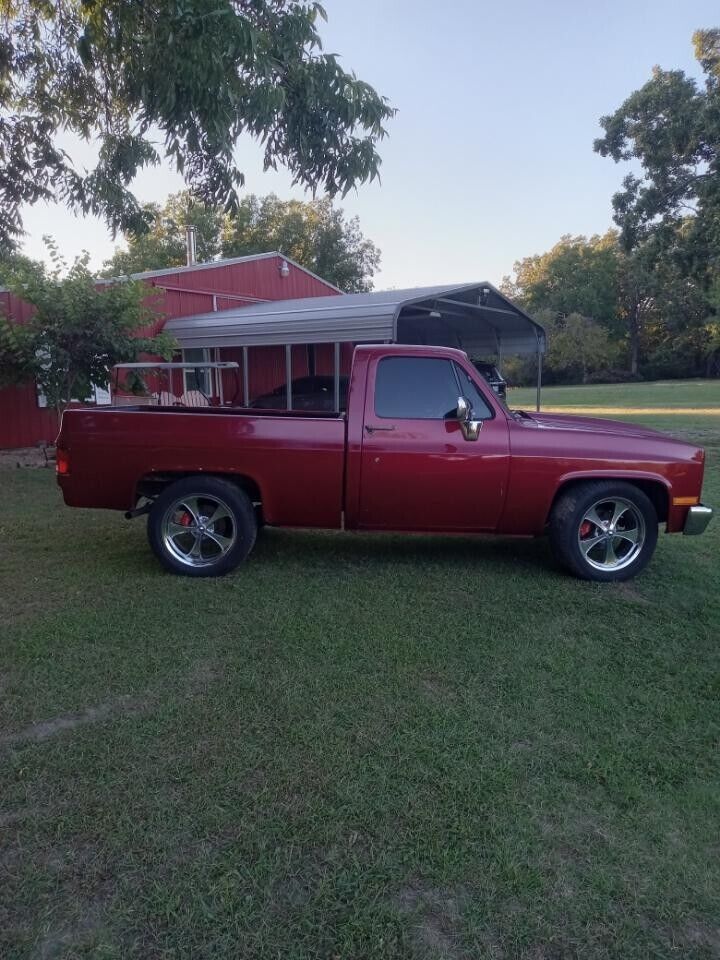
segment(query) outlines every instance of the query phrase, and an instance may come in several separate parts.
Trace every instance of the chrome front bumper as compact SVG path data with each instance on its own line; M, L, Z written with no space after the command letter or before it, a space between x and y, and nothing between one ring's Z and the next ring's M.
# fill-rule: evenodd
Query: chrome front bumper
M684 535L698 535L704 532L713 515L712 508L702 505L697 505L689 508L683 531Z

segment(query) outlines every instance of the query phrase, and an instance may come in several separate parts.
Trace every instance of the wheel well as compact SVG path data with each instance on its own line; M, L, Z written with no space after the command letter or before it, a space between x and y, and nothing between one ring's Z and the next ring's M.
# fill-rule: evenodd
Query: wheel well
M556 492L548 513L547 521L548 523L553 509L559 497L572 488L589 482L601 480L620 481L631 484L644 492L651 501L655 509L659 522L666 522L668 515L668 493L666 487L659 481L642 478L620 477L591 477L571 479L562 484Z
M141 478L136 486L136 502L142 498L153 500L165 489L171 484L179 480L194 476L209 477L215 477L232 482L245 492L254 504L258 504L262 502L261 490L255 480L244 475L229 473L199 473L195 471L179 471L148 474Z

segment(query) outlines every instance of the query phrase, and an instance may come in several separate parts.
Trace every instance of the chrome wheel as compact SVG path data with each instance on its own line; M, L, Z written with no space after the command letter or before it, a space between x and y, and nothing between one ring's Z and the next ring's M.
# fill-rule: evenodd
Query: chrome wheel
M183 564L192 567L207 567L215 564L231 550L237 539L237 526L232 510L224 501L214 496L202 495L179 498L169 506L164 515L162 523L162 537L164 545L170 554Z
M581 553L587 563L596 570L607 571L616 571L627 567L635 561L641 552L645 542L646 532L645 520L640 510L630 501L617 496L595 502L585 513L580 523L578 531L578 542Z

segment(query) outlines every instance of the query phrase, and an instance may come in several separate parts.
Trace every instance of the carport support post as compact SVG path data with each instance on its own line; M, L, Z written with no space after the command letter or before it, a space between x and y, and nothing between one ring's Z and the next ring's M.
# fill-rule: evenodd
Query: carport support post
M542 366L542 353L540 349L540 345L538 342L537 363L537 382L536 405L536 411L540 413L541 399Z
M292 344L286 344L285 349L286 382L286 405L288 410L292 410Z
M244 346L242 350L243 388L243 403L244 407L249 407L249 372L248 351L248 347Z
M224 394L223 373L221 369L216 369L215 372L217 384L217 392L220 404L220 405L224 405ZM220 362L220 348L215 347L215 361L219 363Z
M340 413L340 343L336 342L334 345L334 406L335 412Z

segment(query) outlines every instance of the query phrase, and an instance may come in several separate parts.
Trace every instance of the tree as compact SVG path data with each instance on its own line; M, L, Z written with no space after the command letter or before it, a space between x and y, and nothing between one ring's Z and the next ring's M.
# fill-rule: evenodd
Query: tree
M548 335L548 351L545 364L546 372L553 380L587 383L592 374L606 374L616 365L621 348L611 337L607 329L592 319L575 312L565 316L554 315L546 311L538 316Z
M515 279L505 279L505 288L512 297L520 300L525 308L531 311L547 310L560 315L579 313L611 328L618 325L618 299L620 276L617 236L612 230L604 235L590 237L565 235L546 253L525 258L515 263Z
M52 264L50 269L42 263L19 261L5 273L4 281L12 292L36 308L28 323L18 324L0 315L0 381L3 385L35 381L49 403L60 413L71 399L88 399L93 385L108 383L111 368L118 363L135 361L141 353L149 353L170 358L175 347L173 338L163 333L156 336L143 336L138 334L155 316L147 306L148 288L143 283L127 281L99 286L88 269L88 255L78 258L68 270L52 244L48 243Z
M186 226L195 225L196 254L199 262L207 262L217 258L221 249L221 235L225 216L220 210L209 207L195 200L187 190L170 196L162 207L153 203L144 205L143 209L150 225L148 232L137 236L127 235L127 248L117 248L111 258L104 263L103 275L110 277L124 276L148 270L184 265L186 261Z
M380 250L362 234L357 217L347 219L342 209L334 207L329 198L311 201L283 201L274 195L263 197L248 195L240 202L236 214L225 214L194 201L187 191L170 197L163 207L152 207L152 224L149 232L140 238L128 237L127 250L118 249L105 266L105 275L113 276L185 264L186 260L185 245L185 224L195 224L198 256L199 260L211 260L219 255L230 257L278 250L313 272L347 292L359 292L371 289L373 276L380 263Z
M617 231L610 230L606 234L589 237L566 235L546 253L529 257L515 263L515 279L505 278L505 290L532 312L544 311L561 321L574 313L583 317L605 332L621 349L614 351L612 366L626 364L632 377L639 374L642 358L649 353L659 337L657 302L665 302L659 292L663 287L648 248L629 252L622 248ZM608 366L604 360L586 368L583 375Z
M626 343L630 373L638 374L644 326L654 306L651 281L641 259L623 249L614 230L603 235L590 237L566 235L547 253L526 258L515 264L515 280L506 280L506 289L530 311L547 311L562 318L575 313L591 320L609 333L612 338Z
M372 278L380 263L380 250L362 234L357 217L346 220L342 209L334 208L328 198L309 202L283 201L272 194L263 198L248 196L241 201L237 214L226 219L222 235L222 256L237 256L275 249L280 251L313 272L349 293L366 291L372 289Z
M182 173L198 199L214 207L233 209L244 178L234 162L236 140L246 134L263 144L265 169L284 165L298 183L334 196L377 176L380 162L376 147L394 110L371 86L341 68L336 55L323 52L317 23L326 13L315 0L156 0L152 3L131 3L121 0L0 0L0 246L12 245L22 231L21 204L60 199L74 209L103 216L111 229L142 234L148 227L148 215L130 190L139 169L159 162L162 154ZM99 143L98 164L88 173L80 172L56 143L61 130ZM160 151L155 145L158 130L164 142Z
M595 151L616 161L639 161L643 176L628 175L623 182L623 189L613 197L613 207L625 249L633 249L650 236L664 235L669 242L676 238L676 228L691 216L694 229L689 233L710 231L717 238L720 208L720 30L697 31L693 38L697 57L706 75L704 87L679 70L665 71L655 66L651 79L628 97L614 113L600 119L606 134L594 142Z
M595 141L595 151L618 162L635 160L642 175L629 174L623 181L623 189L613 197L614 218L619 227L621 247L632 259L635 277L640 274L652 289L662 328L656 330L666 342L682 334L686 342L697 341L696 346L713 364L717 301L713 294L720 272L720 29L697 31L693 38L696 55L706 77L702 86L679 70L667 71L655 67L651 79L635 92L612 114L600 119L606 134Z

